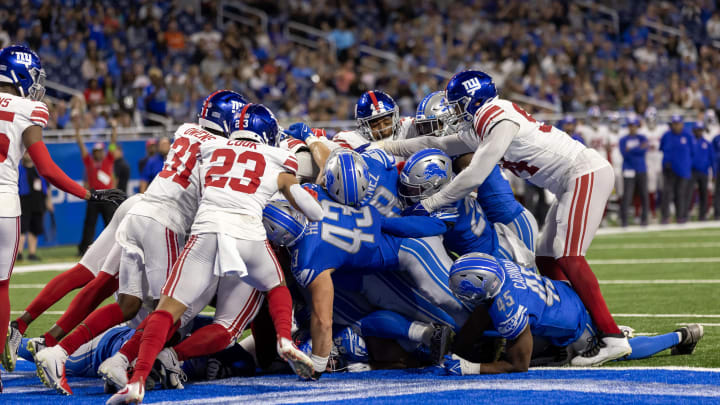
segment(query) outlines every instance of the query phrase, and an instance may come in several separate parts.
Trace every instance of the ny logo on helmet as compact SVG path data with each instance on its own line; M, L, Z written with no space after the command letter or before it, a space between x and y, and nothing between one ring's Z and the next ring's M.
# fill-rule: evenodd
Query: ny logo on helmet
M464 88L470 95L474 95L474 92L481 88L481 84L478 78L474 77L470 79L463 82L462 83L462 84Z
M18 63L24 64L28 69L31 64L32 64L32 55L28 53L24 52L15 52L16 58Z
M374 113L378 113L382 112L387 109L386 108L383 103L382 101L378 100L376 105L373 105L374 109Z
M231 110L233 113L235 112L243 106L243 103L240 102L236 100L230 100L231 106Z

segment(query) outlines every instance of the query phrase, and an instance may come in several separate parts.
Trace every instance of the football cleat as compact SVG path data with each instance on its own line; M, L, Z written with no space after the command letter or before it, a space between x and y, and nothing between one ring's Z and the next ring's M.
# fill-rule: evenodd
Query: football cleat
M126 356L119 352L103 361L99 367L97 373L104 381L108 385L114 388L114 391L119 390L126 386L128 381L127 372L130 365Z
M181 367L181 363L178 359L176 352L171 348L165 348L158 354L155 365L159 366L162 385L164 389L184 389L183 381L187 381L187 377Z
M688 355L693 353L697 344L702 338L704 334L704 329L702 325L698 324L689 324L681 328L680 328L675 331L681 333L682 337L679 344L675 345L671 350L671 355Z
M10 372L14 371L16 365L18 349L21 343L22 335L18 329L11 323L8 329L6 341L3 353L2 354L2 365L5 369L5 370Z
M314 368L312 360L307 355L297 348L291 340L284 338L279 338L277 342L277 351L280 357L287 362L296 374L303 379L309 379L313 377L314 373Z
M444 356L449 351L454 335L452 328L446 325L432 324L433 330L430 342L430 356L434 363L438 364L442 363Z
M58 345L49 348L45 348L36 354L35 359L38 371L42 370L42 375L39 376L45 385L55 389L59 393L66 395L72 395L72 391L68 384L65 373L65 362L69 356L62 347Z
M145 386L144 382L134 382L126 385L123 389L119 391L110 398L105 404L119 404L138 403L142 403L144 396L145 390Z
M593 336L588 339L588 347L580 354L574 357L571 361L571 366L599 366L607 362L621 358L631 354L633 350L624 334L607 334L603 336Z
M37 362L36 357L39 352L47 347L45 343L45 339L41 337L34 338L29 338L26 348L31 354L36 365L37 366ZM36 374L43 382L49 388L53 388L45 383L45 379L40 368L36 367Z

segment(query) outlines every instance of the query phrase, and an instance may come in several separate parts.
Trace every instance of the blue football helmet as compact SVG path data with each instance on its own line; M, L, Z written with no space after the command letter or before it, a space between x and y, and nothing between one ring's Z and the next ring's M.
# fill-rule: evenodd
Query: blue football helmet
M308 221L304 214L293 208L291 204L286 200L273 200L268 203L263 211L263 223L269 240L276 245L281 246L292 246L304 233L308 225Z
M44 87L46 75L41 65L40 59L36 53L27 47L19 45L11 45L0 50L0 82L6 83L10 83L15 86L21 97L38 101L42 100L45 93L45 87Z
M363 199L369 186L369 177L368 166L360 154L351 150L339 148L335 150L327 159L324 172L325 186L331 197L338 203L351 206L357 206Z
M483 72L475 70L467 70L455 74L449 81L446 87L445 94L446 101L448 106L450 119L448 124L458 130L464 129L472 127L473 118L476 112L489 100L497 96L497 91L494 83L491 77Z
M392 136L397 132L399 125L399 109L395 101L387 94L381 91L375 90L365 92L361 95L356 104L355 115L358 125L359 133L371 141L378 140ZM392 117L391 125L373 129L373 124L383 122L386 117ZM388 135L387 130L393 131Z
M449 275L449 286L454 295L462 301L470 306L474 307L482 303L492 299L498 295L505 281L505 272L497 260L492 256L482 253L469 253L456 260L451 267Z
M447 120L448 107L446 103L443 91L435 91L425 96L419 105L417 109L414 123L416 130L418 136L443 136L444 121Z
M236 92L229 90L218 90L208 96L203 103L201 111L198 115L198 124L202 127L211 130L219 135L228 137L232 131L232 126L235 115L240 109L248 103L243 96Z
M426 149L415 153L409 157L399 175L398 194L406 207L411 206L421 200L434 194L451 181L453 176L452 167L452 159L445 153L438 149Z
M249 139L272 146L277 146L278 140L279 125L271 110L262 104L256 104L248 103L239 111L235 114L232 125L231 139Z

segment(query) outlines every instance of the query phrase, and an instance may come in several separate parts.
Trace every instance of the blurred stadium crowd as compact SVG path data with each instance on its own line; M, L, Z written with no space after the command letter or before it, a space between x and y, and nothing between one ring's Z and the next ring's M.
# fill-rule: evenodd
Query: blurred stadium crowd
M236 90L271 107L281 122L304 120L313 122L354 119L354 103L364 90L378 88L395 97L403 115L414 115L416 104L428 93L442 88L449 74L466 68L479 68L492 74L502 95L522 95L537 101L523 106L534 112L580 113L603 111L601 120L618 122L620 114L645 114L649 107L659 110L686 110L685 121L705 120L705 137L709 140L718 133L716 109L720 108L720 85L720 10L713 0L580 2L547 0L530 2L518 0L439 1L367 0L343 1L296 0L227 2L200 0L153 1L149 0L9 0L0 5L0 44L22 43L38 51L49 80L82 92L82 96L52 99L49 128L70 128L79 121L84 128L107 129L111 114L117 116L121 126L140 126L150 113L178 122L193 121L204 97L218 87ZM268 17L265 24L257 23L250 14L237 13L241 18L218 18L223 6L239 5L259 10ZM316 29L311 46L305 46L287 35L290 21ZM617 141L627 130L610 125L616 133L608 155L620 158ZM86 110L82 120L70 120L74 111ZM395 57L382 58L382 51ZM614 21L608 10L616 11Z

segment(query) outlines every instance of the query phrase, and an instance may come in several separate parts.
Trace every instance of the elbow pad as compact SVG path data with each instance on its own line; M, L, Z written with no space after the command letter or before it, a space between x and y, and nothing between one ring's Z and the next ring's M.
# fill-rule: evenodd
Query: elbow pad
M303 213L310 221L315 222L322 220L324 215L322 208L315 198L298 184L293 184L289 190L297 205Z

